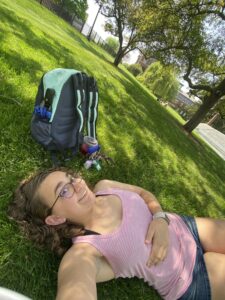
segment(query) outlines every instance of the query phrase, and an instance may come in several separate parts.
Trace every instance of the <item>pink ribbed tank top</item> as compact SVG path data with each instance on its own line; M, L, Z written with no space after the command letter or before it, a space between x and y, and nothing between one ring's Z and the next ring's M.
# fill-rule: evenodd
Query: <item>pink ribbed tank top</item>
M118 229L112 233L100 235L90 235L73 238L73 243L88 243L95 247L107 260L111 266L114 272L116 278L121 277L126 278L130 278L135 276L142 279L155 288L164 300L175 300L184 294L192 280L192 274L195 262L196 252L196 245L194 239L181 218L175 214L169 214L170 219L169 232L170 241L168 254L165 260L156 266L149 268L146 265L151 249L151 244L145 245L145 238L152 216L147 206L144 201L138 194L128 191L117 189L110 189L106 191L99 192L95 195L103 195L112 194L118 196L121 200L123 214L121 223Z

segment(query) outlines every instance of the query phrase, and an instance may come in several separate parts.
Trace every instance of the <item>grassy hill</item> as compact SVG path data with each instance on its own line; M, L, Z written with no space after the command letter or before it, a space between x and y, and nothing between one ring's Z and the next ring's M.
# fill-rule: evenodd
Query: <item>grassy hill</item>
M225 217L225 162L204 144L186 136L175 119L156 101L154 96L145 88L123 67L116 69L112 64L113 59L95 44L89 42L72 27L33 0L1 0L0 5L0 154L0 174L0 285L19 291L34 299L49 300L54 299L56 287L56 277L59 260L53 254L35 249L33 245L23 237L14 224L9 222L6 215L6 210L14 189L21 179L38 169L51 166L51 161L47 153L31 139L29 128L34 101L40 79L43 73L53 68L62 67L83 70L97 79L100 93L98 128L98 138L102 146L102 150L116 161L114 165L103 165L101 172L87 171L83 168L84 159L79 155L67 165L81 171L91 183L103 178L107 178L139 185L155 193L165 210L186 214L217 217ZM126 280L122 279L99 285L98 292L99 299L113 300L118 299L122 300L133 299L138 300L159 299L155 292L140 280Z

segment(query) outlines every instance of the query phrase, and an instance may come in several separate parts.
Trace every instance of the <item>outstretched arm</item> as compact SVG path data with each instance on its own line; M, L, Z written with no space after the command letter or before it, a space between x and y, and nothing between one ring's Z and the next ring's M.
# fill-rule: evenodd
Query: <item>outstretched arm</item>
M58 288L56 300L97 300L96 279L97 274L98 270L97 258L93 254L92 249L85 244L80 244L70 248L63 258L61 262L58 274Z
M147 264L150 267L164 260L167 254L169 243L169 236L168 225L165 220L160 218L161 219L155 219L151 222L147 233L145 243L152 243L152 248ZM150 192L140 187L115 181L107 180L100 180L95 186L93 191L96 192L106 189L111 188L116 188L131 191L136 193L141 196L147 205L150 211L153 215L157 213L162 211L162 207L154 195Z

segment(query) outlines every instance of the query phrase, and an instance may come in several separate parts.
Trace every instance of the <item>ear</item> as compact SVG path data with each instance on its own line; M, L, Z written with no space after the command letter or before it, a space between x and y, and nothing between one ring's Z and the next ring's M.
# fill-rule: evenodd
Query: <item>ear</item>
M49 215L51 216L47 216L45 219L45 223L48 225L53 225L51 226L58 225L62 224L66 222L66 218L59 216L53 215Z

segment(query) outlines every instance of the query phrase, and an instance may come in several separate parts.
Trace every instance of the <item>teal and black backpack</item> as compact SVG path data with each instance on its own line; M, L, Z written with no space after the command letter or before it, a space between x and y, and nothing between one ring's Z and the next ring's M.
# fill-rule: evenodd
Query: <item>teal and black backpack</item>
M39 86L36 98L34 110L31 122L31 133L34 139L48 150L51 151L53 161L56 165L56 157L57 153L69 153L76 154L80 146L83 142L84 133L88 136L96 139L96 124L98 113L98 90L96 80L92 77L87 76L85 73L71 69L64 69L58 68L45 73L42 78Z

